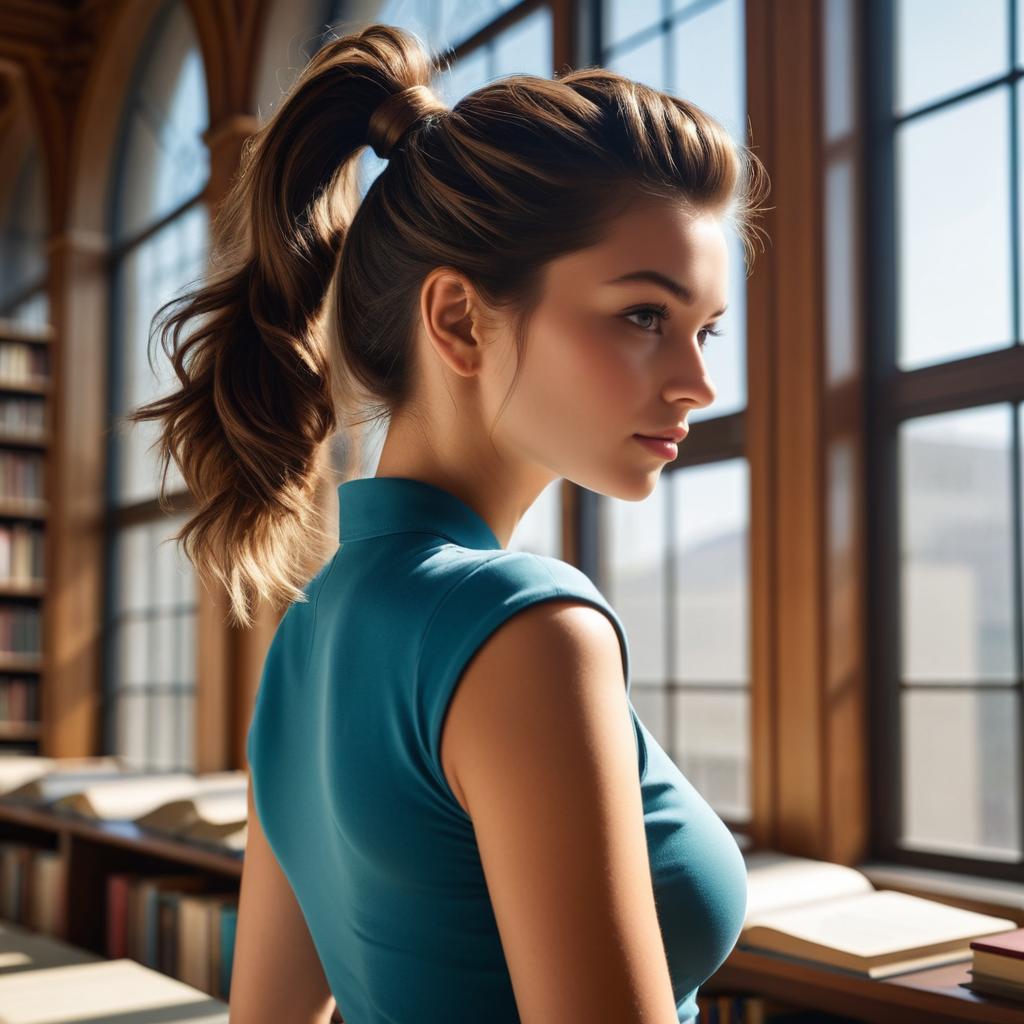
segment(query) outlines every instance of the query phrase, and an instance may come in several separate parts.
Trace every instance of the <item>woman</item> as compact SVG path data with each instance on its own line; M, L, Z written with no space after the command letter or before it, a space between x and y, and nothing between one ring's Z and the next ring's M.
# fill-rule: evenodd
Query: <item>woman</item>
M629 643L618 616L584 573L559 559L505 550L516 523L542 490L558 477L627 501L647 497L685 433L687 413L714 401L701 353L727 300L727 249L721 220L733 215L748 251L767 178L760 163L699 108L597 67L549 80L521 74L486 84L448 110L429 89L431 62L413 34L376 24L322 47L245 151L241 170L214 224L215 277L182 299L161 334L180 381L179 390L136 411L134 419L161 419L164 470L173 456L197 504L180 536L202 577L227 587L234 621L247 626L257 599L288 605L267 655L247 744L251 802L231 994L232 1024L328 1021L334 1001L348 1024L680 1022L695 1018L697 988L726 958L738 936L746 906L746 867L731 834L644 727L629 701ZM340 544L326 563L314 493L324 441L366 407L390 420L376 476L340 483ZM366 144L390 161L359 204L355 160Z

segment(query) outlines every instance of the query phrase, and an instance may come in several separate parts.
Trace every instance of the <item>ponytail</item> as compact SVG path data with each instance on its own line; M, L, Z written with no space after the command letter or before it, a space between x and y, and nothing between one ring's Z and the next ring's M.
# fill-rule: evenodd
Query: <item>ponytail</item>
M193 515L176 535L205 585L216 581L228 591L232 624L251 626L257 598L279 607L305 599L302 588L323 558L329 535L315 497L323 445L337 427L328 339L322 312L325 294L358 202L357 156L370 140L371 116L389 96L428 83L432 64L414 37L380 25L328 43L313 56L271 118L244 144L240 168L212 224L212 272L204 282L160 307L151 325L178 378L177 390L128 412L128 421L159 420L160 505L167 510L167 473L173 457L195 503ZM390 148L399 127L390 116L373 136L376 145Z

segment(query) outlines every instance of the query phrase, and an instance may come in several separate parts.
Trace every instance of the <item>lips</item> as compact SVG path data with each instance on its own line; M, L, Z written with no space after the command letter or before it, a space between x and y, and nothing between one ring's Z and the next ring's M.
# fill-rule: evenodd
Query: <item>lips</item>
M647 434L638 434L637 436L652 439L669 441L677 443L684 439L688 433L688 428L684 427L678 427Z

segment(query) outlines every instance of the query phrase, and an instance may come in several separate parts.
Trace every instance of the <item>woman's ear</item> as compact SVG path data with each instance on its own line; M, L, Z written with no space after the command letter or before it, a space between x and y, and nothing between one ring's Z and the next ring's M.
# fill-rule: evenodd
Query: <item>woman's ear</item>
M463 275L451 268L442 267L431 270L424 280L420 294L421 321L428 340L435 351L454 372L466 378L479 373L484 337L480 300L473 286Z

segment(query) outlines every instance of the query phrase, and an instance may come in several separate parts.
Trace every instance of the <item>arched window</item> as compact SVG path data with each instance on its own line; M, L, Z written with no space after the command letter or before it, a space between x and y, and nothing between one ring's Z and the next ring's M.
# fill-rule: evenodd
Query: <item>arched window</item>
M674 760L730 827L741 829L751 818L749 754L750 677L749 466L744 451L744 412L747 402L746 359L746 276L742 246L734 229L726 228L730 256L728 310L717 322L724 337L708 339L705 363L718 395L711 407L692 411L686 419L693 429L651 496L640 502L599 499L599 577L627 627L634 655L632 697L639 716ZM607 0L602 6L600 64L693 102L720 121L739 143L747 143L744 3L740 0L689 2Z
M202 139L208 109L204 71L186 4L173 0L161 6L140 53L123 116L108 216L113 241L109 402L107 590L105 606L104 749L143 767L193 770L197 592L195 572L171 535L184 523L185 515L168 516L158 505L159 477L157 455L149 450L160 428L151 422L125 426L125 412L167 391L174 374L157 347L152 370L147 356L151 319L159 306L204 273L207 251L207 210L201 198L208 176L208 151ZM177 509L188 507L188 492L172 461L167 479Z

